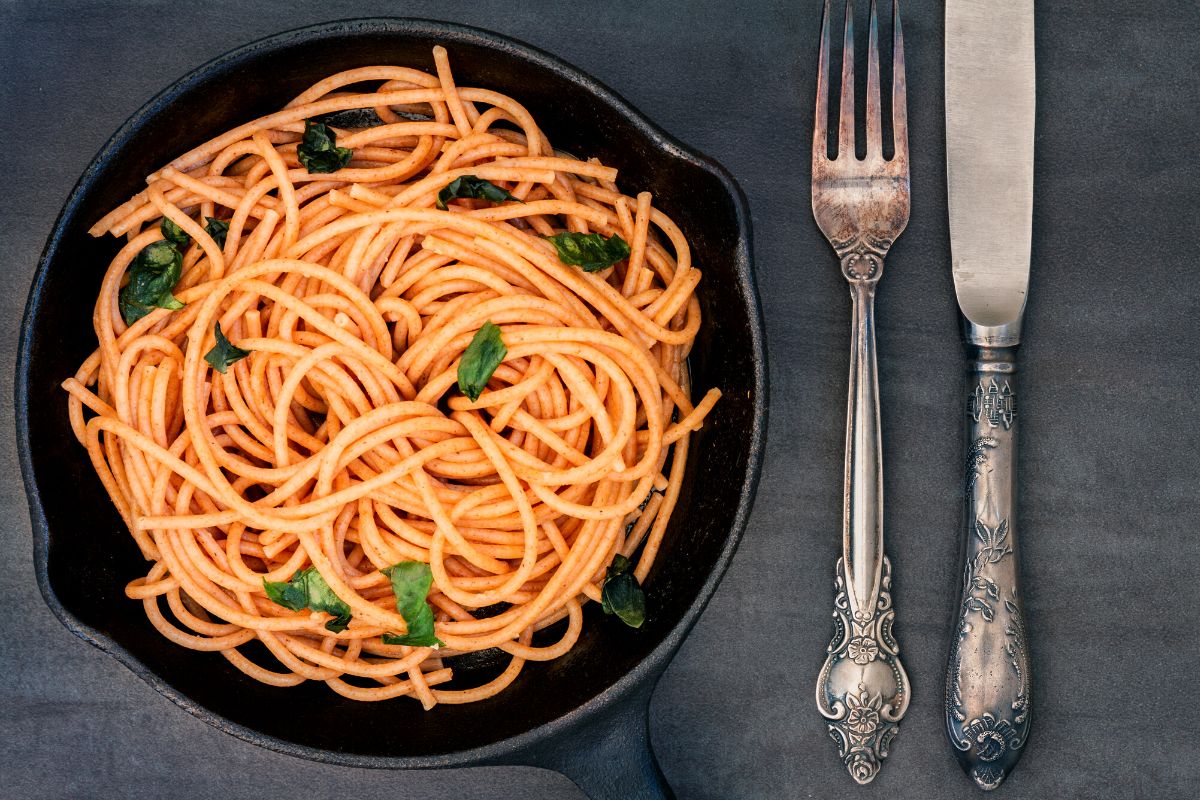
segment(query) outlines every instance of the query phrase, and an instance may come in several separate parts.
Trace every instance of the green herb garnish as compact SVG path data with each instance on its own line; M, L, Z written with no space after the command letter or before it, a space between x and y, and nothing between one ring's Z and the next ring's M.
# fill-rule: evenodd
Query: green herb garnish
M476 333L462 356L458 367L457 376L459 389L474 402L479 397L498 366L502 363L507 353L507 348L501 338L501 329L488 320Z
M602 588L602 608L605 614L615 614L627 625L634 628L640 628L645 619L645 596L627 558L621 554L617 554L607 569Z
M307 609L326 612L335 617L324 624L327 630L337 633L345 630L352 617L350 607L335 594L314 566L294 573L290 581L284 582L271 582L264 579L263 583L268 598L286 608L296 611Z
M438 193L436 204L438 209L446 210L448 201L459 198L485 199L494 202L502 202L506 200L514 200L518 202L523 202L506 190L488 181L472 175L464 175L452 181Z
M559 259L564 264L579 266L586 272L596 272L609 267L630 255L630 247L618 233L606 239L598 233L589 233L565 232L547 237L554 245Z
M207 218L204 230L215 242L219 247L224 248L230 224L228 221L221 220L214 218Z
M407 625L407 633L403 635L385 633L382 637L383 643L389 645L405 645L415 647L440 647L444 644L434 634L434 613L426 598L432 586L432 571L428 564L414 561L405 561L380 570L390 579L395 597L396 607Z
M160 240L147 245L134 259L129 269L129 281L118 295L120 311L127 325L131 325L156 308L175 310L184 308L184 304L171 294L182 274L182 256L177 247L170 241Z
M164 239L173 244L182 252L191 242L191 236L188 234L178 225L169 218L164 216L160 224L160 231Z
M333 129L323 123L306 120L303 138L297 149L297 158L309 173L328 173L335 172L345 166L351 160L353 152L350 148L336 147L336 134Z
M221 329L220 322L217 321L214 328L215 344L204 357L207 362L220 373L224 374L229 366L246 357L252 352L235 346L226 338Z

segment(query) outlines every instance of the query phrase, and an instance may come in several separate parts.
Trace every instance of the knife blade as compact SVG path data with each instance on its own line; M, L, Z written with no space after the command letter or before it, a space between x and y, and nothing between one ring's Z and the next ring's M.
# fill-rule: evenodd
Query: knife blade
M954 283L961 311L980 338L1018 342L1029 277L1033 185L1035 86L1033 0L947 0L945 14L945 88L948 199Z
M947 0L945 14L945 99L948 197L953 276L968 351L967 426L962 585L948 660L945 699L946 731L962 767L979 788L993 789L1000 785L1022 755L1030 731L1031 685L1027 627L1020 586L1016 508L1017 472L1017 353L1029 282L1033 197L1035 90L1033 0Z

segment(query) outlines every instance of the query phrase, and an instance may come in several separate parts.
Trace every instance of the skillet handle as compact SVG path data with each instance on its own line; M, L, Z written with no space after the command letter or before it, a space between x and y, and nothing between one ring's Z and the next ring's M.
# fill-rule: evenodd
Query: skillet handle
M557 771L573 781L591 800L676 800L659 767L650 742L648 723L649 704L653 686L652 680L649 686L640 688L590 717L538 744L520 762Z

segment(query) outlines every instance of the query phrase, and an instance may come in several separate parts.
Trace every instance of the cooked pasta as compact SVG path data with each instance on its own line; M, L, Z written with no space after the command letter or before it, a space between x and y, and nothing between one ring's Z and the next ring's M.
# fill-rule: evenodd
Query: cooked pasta
M274 113L224 132L149 176L146 188L96 223L90 233L125 240L104 276L93 314L98 348L65 383L72 427L150 568L125 588L161 634L182 647L218 653L251 678L279 687L320 680L345 697L368 701L412 695L425 706L482 700L512 684L525 662L559 658L579 640L589 599L634 625L641 624L641 591L679 497L689 440L720 396L715 388L693 405L686 358L700 324L697 269L682 231L644 193L629 197L616 188L616 169L556 153L525 107L494 91L456 86L444 48L434 48L435 74L400 66L367 67L329 75ZM509 653L508 667L481 685L451 684L453 656L492 648Z

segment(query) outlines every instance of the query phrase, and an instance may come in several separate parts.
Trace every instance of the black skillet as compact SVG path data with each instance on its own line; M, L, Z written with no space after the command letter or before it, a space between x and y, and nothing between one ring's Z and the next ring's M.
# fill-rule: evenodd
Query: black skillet
M447 23L398 19L365 19L322 24L273 36L237 49L191 72L145 105L104 146L75 186L49 238L28 298L20 345L15 400L21 465L31 513L37 580L46 602L68 629L108 653L184 709L223 731L272 750L324 762L380 768L433 768L475 765L531 765L562 771L595 800L672 797L651 751L646 714L653 686L715 590L746 524L759 472L766 431L767 377L762 321L750 264L750 218L742 192L724 169L673 140L609 89L551 55L494 33ZM414 702L355 703L317 683L283 690L253 682L216 656L173 646L149 625L139 604L124 598L123 585L147 569L68 426L65 396L58 387L96 346L90 316L104 268L118 247L114 238L93 239L85 231L103 214L141 188L144 175L223 130L279 107L308 85L335 71L382 62L432 68L431 47L439 42L449 48L458 84L488 87L514 97L530 110L556 146L618 168L626 192L647 190L687 234L704 275L700 290L704 322L690 359L695 387L719 386L724 395L694 442L681 502L647 585L648 621L635 631L589 607L584 636L569 654L553 662L527 665L517 682L496 698L467 706L443 706L427 714ZM479 682L503 666L484 659L458 664L462 682Z

